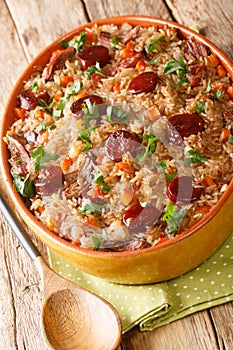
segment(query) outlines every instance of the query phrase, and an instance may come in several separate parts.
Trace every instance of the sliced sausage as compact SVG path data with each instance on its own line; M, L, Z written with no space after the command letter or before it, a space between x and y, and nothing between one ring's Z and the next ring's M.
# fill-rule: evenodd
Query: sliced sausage
M49 62L44 69L42 75L45 80L49 80L55 70L60 69L62 68L66 61L66 60L70 59L75 55L76 51L74 47L69 47L67 48L62 50L58 50L60 49L54 51L51 56Z
M90 95L79 99L77 101L73 102L70 108L70 110L78 119L82 119L83 117L83 111L82 109L84 105L86 108L86 100L88 100L88 98L93 106L94 103L98 105L104 103L103 99L99 96L95 95Z
M38 194L47 196L52 194L58 191L63 186L63 182L64 178L63 177L63 173L60 167L61 166L52 166L47 168L41 169L34 182L35 187Z
M38 99L31 89L29 88L24 90L19 94L19 98L20 108L22 108L29 111L35 109L38 104Z
M110 33L105 31L101 31L99 37L99 38L101 45L102 45L108 48L108 50L111 46L111 42L114 36Z
M129 85L128 90L130 93L135 94L146 93L153 92L156 87L158 83L159 79L158 75L154 72L144 72L139 75L132 80Z
M137 36L140 30L140 25L138 25L124 33L123 38L122 36L122 41L125 45L126 44L131 40L135 39Z
M78 55L78 59L81 66L82 70L85 70L90 67L95 65L98 62L101 68L102 68L109 63L110 59L110 55L108 50L109 49L104 46L99 45L95 45L85 49L81 52Z
M127 209L125 211L123 215L123 221L126 226L132 231L136 233L138 232L142 232L146 230L146 227L149 227L153 225L158 219L160 215L160 214L159 210L155 207L142 207L138 201L137 203L131 206Z
M14 134L8 134L7 136L8 144L8 148L12 157L8 160L11 165L11 173L13 173L17 174L21 176L26 176L27 174L27 166L30 162L30 158L28 153L25 147L25 140L24 138Z
M140 139L138 135L134 133L132 133L126 130L118 130L110 135L106 141L105 146L106 153L110 159L114 160L114 161L118 162L122 161L122 158L124 154L128 152L132 154L140 142Z
M176 204L176 201L180 203L188 203L193 201L199 199L202 193L203 193L203 189L201 188L196 188L192 186L192 178L188 176L179 176L181 177L176 177L168 186L167 191L167 195L172 202Z
M191 135L195 135L199 132L200 132L204 130L204 121L202 117L196 113L191 114L185 113L184 114L180 114L174 115L173 116L169 118L167 126L167 134L168 138L172 143L180 145L183 141L183 138Z
M190 37L186 42L183 48L184 54L186 61L193 60L199 60L200 57L206 57L208 54L206 46L196 41L197 40L193 37Z

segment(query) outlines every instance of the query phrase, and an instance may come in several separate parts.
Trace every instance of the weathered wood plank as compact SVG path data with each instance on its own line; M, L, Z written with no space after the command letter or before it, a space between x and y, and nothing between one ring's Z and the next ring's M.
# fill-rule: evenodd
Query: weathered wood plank
M58 37L63 34L79 25L86 23L88 20L85 13L81 0L32 1L25 2L24 0L7 0L7 3L16 26L23 46L29 61L40 51Z
M170 14L162 0L158 1L150 0L145 1L139 0L130 1L124 0L119 0L115 1L109 0L102 0L101 2L98 0L84 0L90 20L94 20L102 18L123 15L128 15L132 14L137 15L144 15L158 17L162 17L166 19L170 19Z
M233 302L225 304L210 309L209 311L212 317L213 321L216 331L216 337L217 337L220 350L231 350L233 345Z
M233 8L231 0L225 0L224 2L219 0L206 1L204 0L189 1L177 0L166 0L166 2L177 22L179 22L187 26L196 25L200 28L201 32L214 43L233 59L233 44L232 40L233 32Z

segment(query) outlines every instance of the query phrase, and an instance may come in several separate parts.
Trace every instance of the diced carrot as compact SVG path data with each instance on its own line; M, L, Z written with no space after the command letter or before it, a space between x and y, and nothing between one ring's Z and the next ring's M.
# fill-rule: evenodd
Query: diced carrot
M124 188L122 193L121 196L121 200L122 204L127 205L125 206L129 205L132 200L134 196L134 190L131 189L127 187L125 188Z
M76 246L80 246L80 242L81 241L73 240L71 242L72 245Z
M90 216L86 222L86 225L88 225L96 227L100 227L100 225L96 218L94 217L96 216Z
M211 206L209 205L204 205L200 206L196 209L195 214L200 214L204 215L208 213L211 208Z
M224 92L225 88L224 83L218 82L216 82L213 87L212 90L213 94L214 93L218 90L223 90Z
M218 74L220 78L222 78L226 76L227 74L226 70L225 69L222 65L218 65L216 68Z
M231 85L227 87L226 92L228 96L232 99L233 99L233 85Z
M73 161L71 157L69 156L67 156L62 160L61 165L61 169L64 171L68 170L71 165Z
M63 93L62 92L58 90L55 94L54 97L55 100L58 101L60 100L63 95Z
M89 43L93 41L94 39L94 35L93 31L89 31L87 30L85 31L86 35L86 39L85 42Z
M90 95L86 92L81 92L77 94L76 97L78 99L86 97L87 97Z
M129 170L129 164L126 162L119 162L115 164L115 171L117 172L122 171Z
M231 134L231 130L226 128L223 128L220 136L220 140L223 144L224 143L228 140L228 138Z
M216 185L216 184L212 177L208 176L204 178L203 181L204 185L208 187L211 186Z
M123 49L122 56L122 58L129 58L134 56L135 54L134 47L135 49L135 44L131 42L129 42L125 45L127 46Z
M157 242L157 244L160 244L167 241L169 239L167 237L163 236L159 237L159 238Z
M43 144L48 141L48 137L49 135L48 130L44 130L40 132L37 138L37 141L42 144Z
M219 64L219 59L213 54L212 54L208 56L209 61L212 66L215 67Z
M42 204L41 206L38 207L37 210L39 213L40 214L42 214L44 212L45 208Z
M120 82L116 82L113 86L112 90L118 94L121 92Z
M36 110L34 115L35 119L39 120L42 119L44 120L44 111L41 109L37 109L39 110Z
M158 120L160 117L161 116L158 110L154 108L152 108L148 110L148 114L150 121L154 122Z
M51 219L48 220L47 227L50 231L53 231L55 227L55 223L54 223L53 219L49 218Z
M70 83L74 81L74 78L72 76L68 76L64 75L60 77L60 82L63 87L65 87Z
M25 109L23 108L14 108L14 114L17 119L21 119L24 120L26 116L25 113Z
M104 157L103 155L99 154L96 159L96 163L97 165L101 165Z
M139 60L136 65L136 69L139 71L141 71L145 69L147 65L146 64L143 60Z
M93 187L92 192L93 198L98 198L102 193L101 186L97 184L96 183Z

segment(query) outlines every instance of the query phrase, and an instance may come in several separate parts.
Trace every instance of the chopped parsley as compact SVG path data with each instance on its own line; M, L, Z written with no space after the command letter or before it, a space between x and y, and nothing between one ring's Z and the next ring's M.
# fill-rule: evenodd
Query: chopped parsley
M49 125L51 126L46 125L45 121L42 122L36 127L34 131L38 134L42 131L48 130L52 130L56 128L56 125Z
M101 246L103 242L103 238L101 237L93 236L93 234L91 238L92 238L93 249L95 250L99 250L99 249Z
M92 202L90 198L83 198L81 207L79 211L80 214L101 214L103 209L104 209L107 203L100 204L93 201Z
M43 164L46 163L47 163L51 160L55 160L59 158L60 157L56 154L52 153L46 153L43 146L40 146L33 150L31 156L34 160L34 162L35 170L38 171L43 168Z
M70 83L66 86L68 87L72 90L71 91L70 93L65 94L65 96L61 97L56 107L53 111L53 117L57 117L57 118L61 117L62 113L62 112L64 109L71 96L76 94L79 92L83 85L80 81L78 81L74 83Z
M81 140L85 142L85 146L82 151L83 152L91 148L91 141L89 137L91 133L94 129L89 127L88 129L81 129L80 136L76 138L78 139L76 140Z
M167 174L165 170L166 170L166 160L161 160L160 162L156 163L156 168L163 174L164 174L165 177L168 183L170 183L177 175L177 173L169 174Z
M191 149L187 151L185 160L188 165L193 164L191 163L195 163L197 162L202 163L206 160L206 156L202 154L195 150Z
M95 101L92 105L90 99L86 99L82 106L82 110L84 114L83 121L83 123L82 124L87 126L88 125L89 125L90 120L98 119L100 115L99 116L99 111L98 106Z
M24 177L17 174L13 174L13 182L15 190L21 194L24 198L29 198L35 194L34 182L29 179L30 175L29 174Z
M228 137L228 141L232 144L233 144L233 135L229 135Z
M207 86L205 92L205 93L209 93L212 89L210 81L210 79L208 79Z
M38 101L40 105L36 107L35 111L36 109L36 111L39 110L44 110L49 113L52 114L53 108L55 101L55 99L54 99L48 104L45 100L41 99L38 100L40 101Z
M107 193L110 191L111 187L107 184L105 183L103 175L100 173L98 173L94 180L94 184L99 185L101 189L102 192Z
M122 40L122 38L118 36L114 36L111 41L110 46L112 50L115 50L116 48L116 43L117 43Z
M156 65L158 63L159 59L160 58L156 58L152 60L148 63L151 65Z
M91 66L84 71L84 72L87 76L88 79L91 79L92 75L95 73L99 74L100 76L105 77L105 76L102 72L101 74L101 70L104 68L101 68L99 62L96 62L96 64L92 66Z
M143 135L143 139L147 141L147 145L143 154L138 157L137 158L138 161L142 161L145 160L146 157L154 153L156 149L157 142L159 139L159 138L155 136L151 133L149 134L145 134Z
M168 203L166 207L166 211L163 217L163 220L167 223L166 232L169 234L173 234L174 236L178 233L179 225L182 219L185 217L187 208L183 208L178 210L175 209L175 205L172 203Z
M223 90L221 89L217 89L217 91L212 95L215 100L216 98L216 100L220 99L223 93Z
M173 85L172 87L174 88L183 84L189 80L185 77L185 76L188 71L188 66L184 61L184 53L182 53L179 59L173 58L173 60L165 63L164 66L164 74L167 74L176 73L177 77L179 78L179 82L178 83Z
M197 101L197 103L196 110L198 114L199 112L199 114L204 112L205 110L205 103L204 103L201 101Z
M39 86L37 81L34 81L30 86L31 90L34 92L38 90Z
M127 119L130 115L130 113L125 111L122 109L116 106L110 105L112 106L108 106L106 112L106 116L108 120L111 124L114 124L113 117L118 119L117 122L126 123L127 121Z
M62 40L61 42L60 40L60 45L64 47L64 48L73 47L75 48L77 52L78 52L82 51L84 43L85 43L87 35L85 32L81 32L79 36L75 36L72 40L68 41Z
M158 37L158 38L154 40L148 41L145 47L146 52L157 53L158 53L158 49L156 47L159 42L166 42L166 40L165 36L162 36Z

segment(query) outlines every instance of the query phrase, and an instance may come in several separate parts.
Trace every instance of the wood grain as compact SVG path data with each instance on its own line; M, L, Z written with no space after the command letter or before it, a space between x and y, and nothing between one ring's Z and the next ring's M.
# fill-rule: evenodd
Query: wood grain
M202 0L189 1L181 0L133 0L82 0L39 0L26 1L22 0L0 0L0 48L0 66L1 72L0 87L0 115L10 91L16 80L27 64L37 53L58 36L90 20L106 17L128 14L139 14L174 19L178 22L188 25L197 24L205 35L233 58L233 45L233 8L231 0L222 1L216 0L209 2ZM34 266L15 238L9 226L5 224L3 219L0 215L0 279L1 283L0 304L0 349L13 350L48 350L40 331L40 305L42 296L41 291L40 279ZM233 338L233 303L228 303L193 315L151 332L139 333L136 328L124 335L121 350L187 350L218 350L232 350ZM4 194L4 185L1 177L0 190Z

